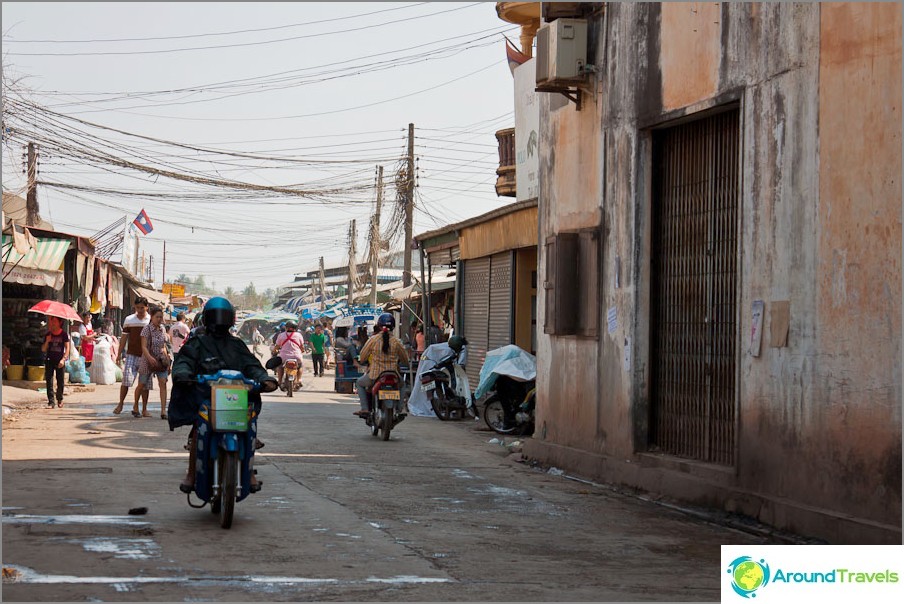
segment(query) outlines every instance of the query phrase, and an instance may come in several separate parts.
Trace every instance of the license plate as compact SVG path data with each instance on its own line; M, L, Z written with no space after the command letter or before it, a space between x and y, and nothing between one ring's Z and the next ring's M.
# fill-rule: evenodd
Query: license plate
M423 387L425 391L431 391L435 389L436 385L435 381L431 381L423 385Z
M387 399L400 400L400 393L397 391L380 391L379 395L380 399Z

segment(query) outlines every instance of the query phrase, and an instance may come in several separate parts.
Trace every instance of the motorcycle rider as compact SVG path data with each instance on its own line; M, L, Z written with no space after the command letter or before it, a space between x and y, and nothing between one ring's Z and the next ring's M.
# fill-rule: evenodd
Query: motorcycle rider
M204 333L189 338L176 357L173 366L172 375L174 384L168 414L170 430L183 425L192 425L192 430L189 437L189 468L185 478L180 485L180 490L187 493L193 490L195 480L196 432L195 424L201 401L207 394L207 390L196 383L196 376L213 374L221 370L234 370L242 372L245 377L260 382L262 392L271 392L277 390L277 383L268 373L242 340L230 334L230 328L235 324L235 310L231 303L223 297L213 297L205 305L203 311ZM259 392L251 392L248 397L258 415L261 410L261 398ZM252 492L259 490L262 483L252 474Z
M285 390L283 386L283 377L284 371L283 366L289 359L296 359L298 366L298 371L299 387L301 386L302 362L302 357L305 347L304 341L302 335L297 332L297 324L293 321L287 321L285 325L285 332L281 333L275 340L274 353L281 358L282 364L276 369L277 375L277 382L281 390Z
M407 364L409 360L405 347L400 340L391 333L394 329L396 324L394 316L389 313L383 313L377 320L374 335L369 338L362 348L358 356L360 364L368 364L367 371L357 381L357 389L361 409L352 414L362 417L369 415L368 393L381 373L385 371L398 371L399 364Z

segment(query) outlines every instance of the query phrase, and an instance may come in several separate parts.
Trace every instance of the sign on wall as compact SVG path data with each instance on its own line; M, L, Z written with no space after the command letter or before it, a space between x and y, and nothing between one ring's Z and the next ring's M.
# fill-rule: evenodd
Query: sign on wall
M535 91L536 83L536 59L531 59L516 68L514 73L515 91L515 140L516 162L516 200L520 201L537 198L539 193L539 94Z

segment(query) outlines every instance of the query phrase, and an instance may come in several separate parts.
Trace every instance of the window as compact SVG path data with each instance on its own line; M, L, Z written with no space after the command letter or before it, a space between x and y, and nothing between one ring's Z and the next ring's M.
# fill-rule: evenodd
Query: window
M562 233L547 238L545 249L546 271L544 284L545 296L545 321L544 332L553 335L576 335L595 338L598 334L599 316L599 258L600 250L598 229L593 228L578 232Z

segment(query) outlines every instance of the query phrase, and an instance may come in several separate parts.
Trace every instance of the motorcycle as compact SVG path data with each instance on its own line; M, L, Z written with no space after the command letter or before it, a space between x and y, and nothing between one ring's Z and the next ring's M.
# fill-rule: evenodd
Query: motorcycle
M517 380L505 375L499 375L495 382L495 389L487 399L484 409L484 419L487 426L491 429L500 434L522 436L528 436L533 433L535 424L534 415L536 396L535 380L523 381Z
M407 415L404 411L404 402L401 396L402 379L399 373L395 371L384 371L379 376L368 393L368 404L369 410L368 414L360 416L365 420L366 425L371 428L374 436L380 435L383 441L389 440L391 431L394 427L404 420Z
M249 401L248 393L260 391L260 384L243 376L240 371L222 370L212 375L201 375L196 379L199 385L208 386L209 394L201 404L198 417L195 423L196 435L194 440L195 480L193 487L188 493L188 502L191 507L201 508L210 503L211 513L218 514L221 527L228 529L232 525L235 503L243 500L251 493L260 490L260 483L252 491L251 476L257 472L252 468L257 430L255 408ZM191 495L192 490L203 503L199 505L192 504Z
M444 421L478 417L478 413L468 383L464 369L459 361L459 356L453 353L449 356L443 359L434 367L423 372L420 378L421 385L429 400L434 413L439 419Z
M283 380L281 387L287 394L288 397L292 397L294 391L301 389L300 370L299 363L294 359L290 359L283 364Z

